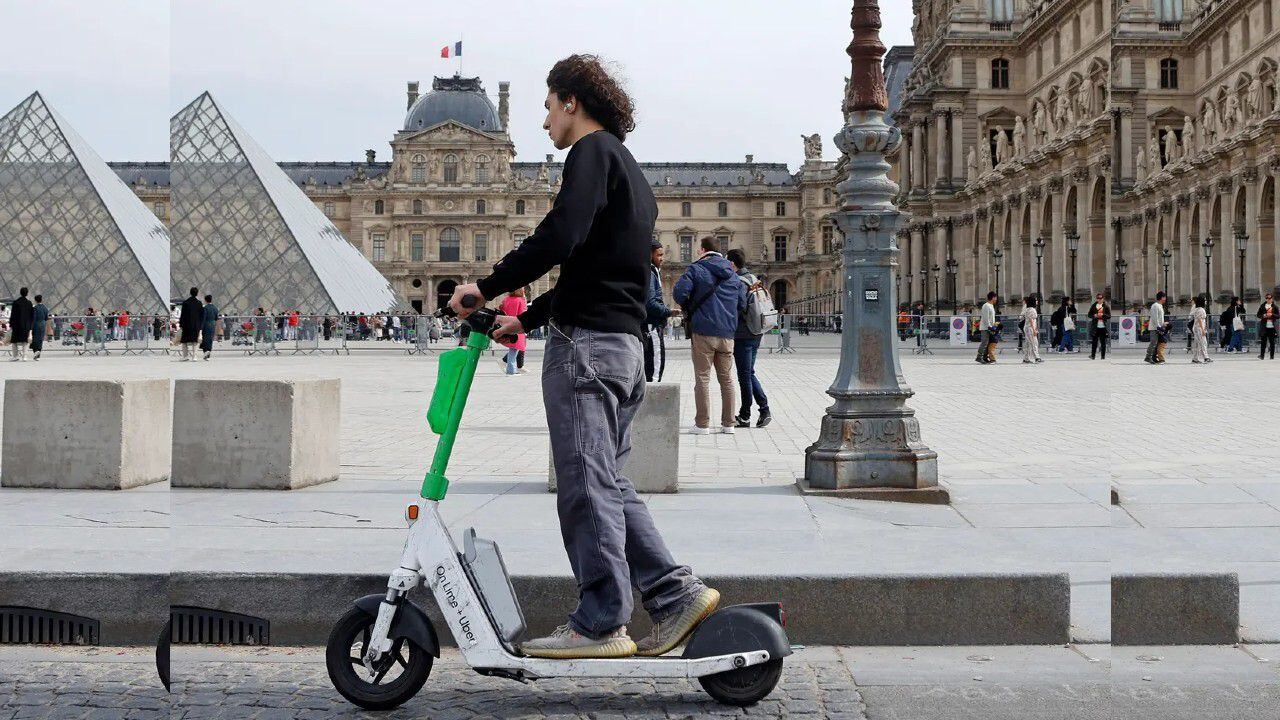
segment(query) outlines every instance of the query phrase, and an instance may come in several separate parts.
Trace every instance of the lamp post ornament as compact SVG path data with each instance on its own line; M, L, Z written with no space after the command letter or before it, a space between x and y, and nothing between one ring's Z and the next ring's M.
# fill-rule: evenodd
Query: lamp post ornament
M850 24L854 38L846 50L851 59L851 73L843 104L845 124L834 141L849 156L849 176L837 186L841 208L834 215L846 239L842 255L844 278L843 315L840 362L835 380L826 392L835 399L822 418L819 439L806 449L805 474L797 483L803 492L947 502L947 493L937 485L937 455L922 442L918 420L906 402L913 394L903 380L896 344L894 291L899 251L894 236L903 218L891 200L898 188L889 178L885 153L899 146L901 131L884 123L887 100L881 61L885 48L880 39L881 17L877 0L854 0Z
M1164 273L1164 289L1166 293L1169 293L1169 282L1168 278L1172 260L1172 251L1168 248L1161 249L1161 261Z

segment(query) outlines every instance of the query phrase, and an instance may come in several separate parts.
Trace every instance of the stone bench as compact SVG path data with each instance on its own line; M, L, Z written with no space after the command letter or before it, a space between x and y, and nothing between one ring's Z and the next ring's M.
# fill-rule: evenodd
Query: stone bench
M288 490L336 480L340 472L339 452L340 432L340 380L334 379L267 380L181 380L176 380L174 390L172 486L235 489L263 489Z
M644 400L631 425L631 453L622 472L640 493L673 493L678 492L680 412L680 383L651 383L647 386ZM549 458L549 491L556 491L556 477L553 459Z
M170 382L166 379L108 380L11 379L5 382L3 421L3 465L0 484L7 487L76 489L124 489L167 480L170 472Z

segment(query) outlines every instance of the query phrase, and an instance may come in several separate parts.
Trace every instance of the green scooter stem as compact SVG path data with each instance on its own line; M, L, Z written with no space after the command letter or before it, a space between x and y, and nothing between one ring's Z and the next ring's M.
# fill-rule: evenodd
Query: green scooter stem
M485 333L473 331L469 334L465 348L454 349L451 353L464 352L467 356L452 391L451 400L442 430L438 430L440 436L430 468L423 481L421 496L427 500L440 501L445 497L449 485L445 473L481 353L490 347L490 339ZM434 395L449 392L450 388L438 385L448 379L440 375ZM437 403L433 395L432 405L434 410ZM443 368L445 357L441 356L441 364Z

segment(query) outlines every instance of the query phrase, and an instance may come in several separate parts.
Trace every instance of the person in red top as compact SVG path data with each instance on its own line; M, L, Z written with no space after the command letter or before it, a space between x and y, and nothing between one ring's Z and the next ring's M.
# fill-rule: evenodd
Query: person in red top
M526 333L521 332L517 334L515 342L509 343L503 343L508 349L505 359L506 371L507 376L525 372L523 368L527 337ZM526 311L528 307L524 288L520 287L511 291L500 305L500 314L506 316L517 317Z

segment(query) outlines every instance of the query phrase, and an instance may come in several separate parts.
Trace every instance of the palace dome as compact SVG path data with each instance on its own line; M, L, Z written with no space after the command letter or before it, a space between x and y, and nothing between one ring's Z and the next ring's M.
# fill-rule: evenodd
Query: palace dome
M456 75L448 78L434 77L432 85L432 91L418 99L408 111L403 130L416 131L450 120L471 128L485 132L499 132L503 130L496 108L484 91L479 78L465 78Z

